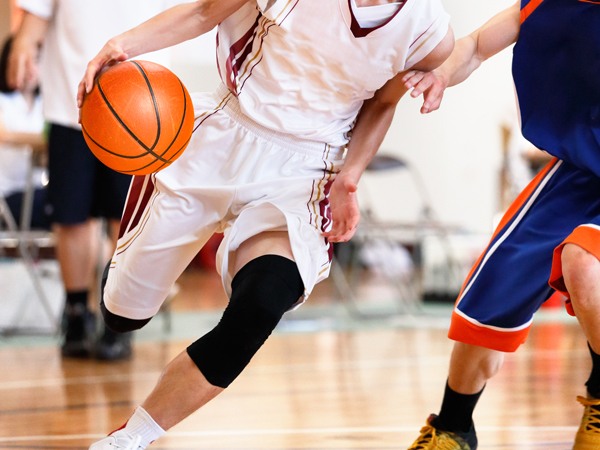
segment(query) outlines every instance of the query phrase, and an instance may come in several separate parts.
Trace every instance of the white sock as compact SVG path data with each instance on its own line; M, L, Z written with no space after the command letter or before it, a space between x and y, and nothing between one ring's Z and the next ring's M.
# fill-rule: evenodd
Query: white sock
M142 406L138 406L126 425L123 431L127 432L134 439L138 434L141 438L140 447L145 448L148 446L154 441L166 433L154 420Z

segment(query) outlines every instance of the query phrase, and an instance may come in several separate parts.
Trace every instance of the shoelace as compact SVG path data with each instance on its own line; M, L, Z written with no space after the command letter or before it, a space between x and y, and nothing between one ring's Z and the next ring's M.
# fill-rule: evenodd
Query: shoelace
M428 448L435 448L437 450L460 450L460 448L455 441L443 435L438 437L435 427L428 424L420 429L421 435L413 445L408 450L424 450ZM427 443L431 445L431 447L427 447Z
M141 443L141 439L142 439L140 435L137 435L134 440L130 442L127 446L128 447L123 448L123 450L138 450L139 444Z
M584 407L590 407L590 412L588 417L588 421L586 425L586 430L591 432L600 434L600 399L581 397L583 396L578 396L577 399Z

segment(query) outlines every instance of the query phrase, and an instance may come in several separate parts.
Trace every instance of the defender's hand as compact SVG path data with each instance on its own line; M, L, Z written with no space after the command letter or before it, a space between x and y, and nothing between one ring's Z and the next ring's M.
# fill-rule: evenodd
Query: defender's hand
M404 85L408 90L413 89L410 94L412 98L416 98L423 93L424 102L420 112L424 114L437 110L440 106L444 92L448 85L449 80L439 72L435 70L431 72L411 71L406 73L402 79Z

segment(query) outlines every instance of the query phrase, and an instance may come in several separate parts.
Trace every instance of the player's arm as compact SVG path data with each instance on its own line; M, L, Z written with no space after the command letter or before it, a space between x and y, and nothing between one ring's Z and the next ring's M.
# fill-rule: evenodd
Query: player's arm
M25 10L18 30L14 36L8 60L7 73L7 82L9 86L15 89L21 89L27 79L37 78L38 67L37 62L38 60L39 48L43 41L48 27L48 20L35 15Z
M415 98L424 93L424 102L421 112L426 113L439 109L444 91L447 87L456 85L464 81L486 60L516 42L520 29L520 0L517 3L496 15L482 26L469 35L457 41L453 52L446 62L434 71L428 73L416 70L412 70L405 74L404 81L407 89L414 88L410 95Z
M142 54L166 48L199 36L211 30L230 15L236 11L242 6L252 0L200 0L190 3L180 4L163 12L134 28L109 40L101 50L98 55L89 62L85 75L79 86L77 99L79 108L82 103L84 94L91 91L94 78L104 66L136 57Z
M357 184L367 166L379 148L391 124L397 104L407 91L403 79L406 71L398 74L377 91L373 97L364 103L358 116L352 134L343 168L338 174L330 192L330 202L333 220L332 230L323 234L331 242L343 242L348 240L353 236L360 217L356 196ZM454 36L451 27L441 42L422 60L414 66L418 70L431 71L440 65L451 53L454 45Z

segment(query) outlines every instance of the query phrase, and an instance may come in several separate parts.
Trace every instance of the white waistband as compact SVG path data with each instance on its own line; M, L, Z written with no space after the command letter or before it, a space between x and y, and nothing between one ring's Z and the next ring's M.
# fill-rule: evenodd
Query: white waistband
M254 121L242 112L237 98L225 85L221 84L213 94L218 105L224 101L222 108L231 118L264 140L271 141L284 148L313 157L330 161L340 161L344 156L345 147L333 146L326 143L301 139L291 134L275 131L267 128Z

